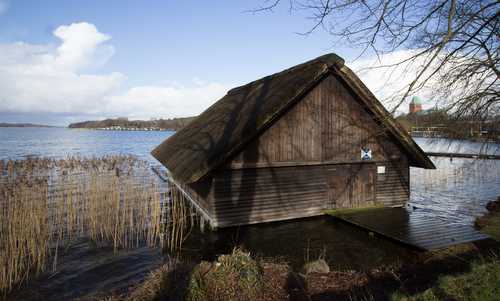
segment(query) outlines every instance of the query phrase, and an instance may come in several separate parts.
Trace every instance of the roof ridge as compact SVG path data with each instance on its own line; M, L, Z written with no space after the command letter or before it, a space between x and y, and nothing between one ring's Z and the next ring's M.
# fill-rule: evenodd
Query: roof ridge
M311 64L318 62L323 62L327 67L329 69L334 68L332 67L340 68L345 65L345 61L343 58L332 52L333 53L328 53L305 62L285 69L281 71L271 74L237 87L230 89L227 93L227 95L231 95L237 93L243 89L255 85L273 77L279 76L287 73L292 72L305 66Z

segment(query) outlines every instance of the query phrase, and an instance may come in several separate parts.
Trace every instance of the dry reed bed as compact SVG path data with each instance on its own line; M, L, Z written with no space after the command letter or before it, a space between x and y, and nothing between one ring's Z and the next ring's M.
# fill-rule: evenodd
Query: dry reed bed
M17 285L22 283L32 275L42 273L49 265L49 261L56 268L58 247L70 243L74 238L87 237L96 242L110 242L115 250L119 248L130 248L145 244L152 247L161 246L164 242L162 232L162 221L165 187L150 171L148 164L133 157L123 156L109 156L101 158L85 158L71 157L64 160L41 158L29 158L25 160L9 161L0 161L0 292L7 292Z

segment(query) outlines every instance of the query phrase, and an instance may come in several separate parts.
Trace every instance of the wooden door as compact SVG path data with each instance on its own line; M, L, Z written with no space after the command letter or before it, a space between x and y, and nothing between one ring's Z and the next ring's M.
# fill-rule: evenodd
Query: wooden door
M375 197L375 186L376 166L372 163L362 163L358 164L351 164L333 165L326 167L328 208L356 208L374 205Z

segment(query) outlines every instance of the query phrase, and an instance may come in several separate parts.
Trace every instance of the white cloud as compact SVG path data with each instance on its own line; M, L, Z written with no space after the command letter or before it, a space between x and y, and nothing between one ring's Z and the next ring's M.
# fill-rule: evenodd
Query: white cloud
M9 6L7 1L0 0L0 15L4 14L8 10Z
M177 84L133 87L122 92L126 76L117 72L106 74L92 74L88 72L107 62L114 53L114 48L107 43L111 37L98 31L95 25L83 22L60 26L52 33L61 41L59 45L37 45L20 42L5 44L0 44L0 112L23 112L68 113L111 117L116 116L126 116L135 118L192 116L201 112L223 95L228 87L215 83L207 83L195 78L192 86L181 86Z
M101 75L84 74L78 73L80 69L91 66L103 51L108 53L112 48L101 44L110 38L98 32L93 25L86 23L75 23L67 26L61 26L54 31L54 35L61 39L61 44L56 48L50 45L36 45L20 42L8 44L0 44L0 111L21 112L92 112L98 107L104 96L119 88L125 76L119 73L113 73Z
M68 26L60 26L52 33L62 40L62 44L57 48L57 54L55 60L56 66L62 69L71 70L78 70L81 68L87 67L96 63L104 63L114 54L114 50L113 46L102 44L112 38L108 35L100 33L93 24L85 23L75 23Z
M227 90L226 86L220 84L199 82L195 81L195 87L173 86L141 86L132 88L120 95L114 95L109 97L107 111L114 112L120 116L124 115L140 119L151 117L174 117L191 116L199 114L224 95Z

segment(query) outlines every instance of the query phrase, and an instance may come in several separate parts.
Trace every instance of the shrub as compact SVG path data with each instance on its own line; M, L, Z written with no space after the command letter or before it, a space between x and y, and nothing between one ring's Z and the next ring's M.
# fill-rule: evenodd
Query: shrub
M262 270L258 262L251 258L249 253L245 253L240 249L234 249L232 254L220 256L215 263L203 262L194 269L191 275L189 284L187 300L195 301L208 300L226 301L227 300L253 300L257 299L263 288L262 279Z

